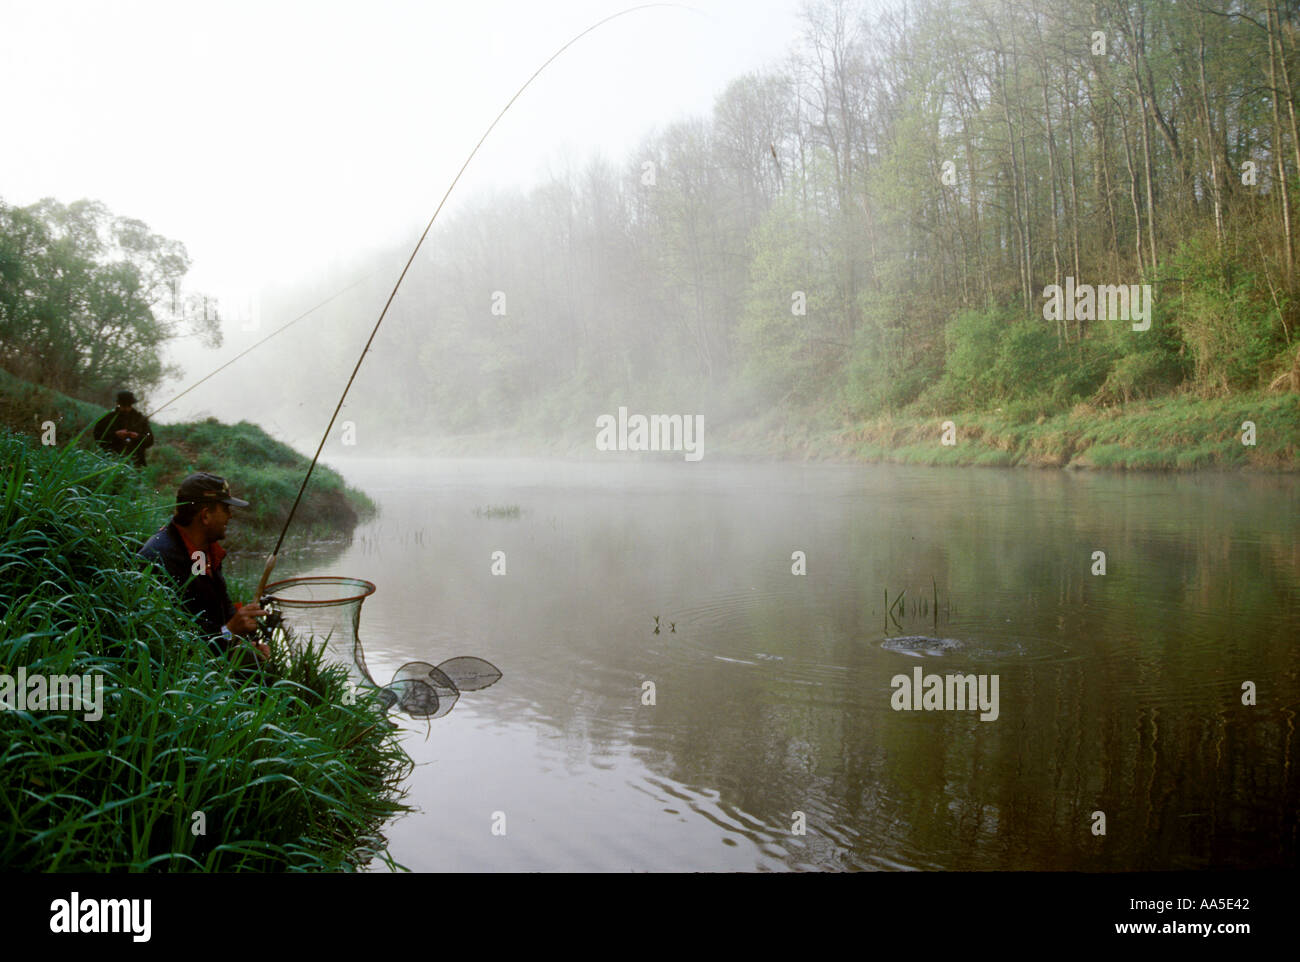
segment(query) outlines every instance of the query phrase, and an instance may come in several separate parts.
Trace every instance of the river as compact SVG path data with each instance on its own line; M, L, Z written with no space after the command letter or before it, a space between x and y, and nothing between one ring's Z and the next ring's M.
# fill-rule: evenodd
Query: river
M1051 471L791 463L355 459L336 466L381 507L341 551L287 559L276 572L357 576L379 586L364 606L360 633L372 675L383 684L403 662L471 655L491 661L504 675L492 688L463 694L444 718L405 724L404 745L416 762L408 799L420 809L386 828L393 857L413 870L1144 870L1295 865L1297 850L1296 708L1300 702L1300 519L1293 478L1240 475L1145 476ZM920 674L983 676L997 709L895 705ZM889 640L910 635L949 639L930 653L892 649ZM482 509L515 505L506 517Z

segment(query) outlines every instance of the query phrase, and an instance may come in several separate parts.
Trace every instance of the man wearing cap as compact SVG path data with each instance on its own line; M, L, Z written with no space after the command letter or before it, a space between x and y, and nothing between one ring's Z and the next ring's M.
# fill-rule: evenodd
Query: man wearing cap
M236 637L254 634L258 626L256 619L269 613L254 603L241 606L232 604L220 566L226 551L219 543L232 516L231 507L248 507L248 502L233 497L226 479L207 473L196 473L185 477L177 493L177 506L173 518L143 545L137 555L154 561L165 569L182 594L185 607L198 617L199 626L220 652L232 647ZM269 655L269 647L259 642L256 646L262 659Z
M135 397L131 391L121 391L116 396L117 408L108 412L95 423L93 430L93 438L104 450L132 456L137 467L144 467L146 463L145 450L153 445L154 440L149 423L145 416L134 409Z

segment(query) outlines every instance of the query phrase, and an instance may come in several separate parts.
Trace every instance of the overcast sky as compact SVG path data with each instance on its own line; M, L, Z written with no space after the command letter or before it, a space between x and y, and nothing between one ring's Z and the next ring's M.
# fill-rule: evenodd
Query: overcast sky
M20 206L50 195L65 203L87 196L186 244L193 262L189 286L210 290L248 290L318 271L349 252L414 237L482 131L522 82L563 42L602 17L637 5L613 0L420 2L393 0L330 2L81 2L0 0L0 82L6 114L0 156L0 199ZM746 71L781 61L797 33L799 0L696 0L691 10L668 6L629 13L582 40L543 73L497 128L453 195L453 202L489 185L531 182L548 163L583 162L594 148L620 160L651 128L708 109L729 80Z

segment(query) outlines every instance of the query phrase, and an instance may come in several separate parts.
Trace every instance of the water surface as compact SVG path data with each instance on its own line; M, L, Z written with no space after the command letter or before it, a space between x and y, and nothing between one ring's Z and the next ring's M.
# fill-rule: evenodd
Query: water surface
M361 632L372 674L384 683L403 662L474 654L498 665L505 677L489 690L463 694L450 714L403 736L417 767L408 785L418 811L388 827L393 856L414 870L787 870L791 869L1118 870L1294 865L1296 854L1296 711L1300 696L1300 515L1293 480L1228 474L1184 477L883 466L455 460L355 461L339 467L382 508L340 554L289 559L276 571L365 577L379 586L364 608ZM999 676L999 717L986 722L970 711L894 711L891 678L915 670ZM961 642L933 655L882 648L886 639L917 634ZM518 505L518 518L476 517L475 508ZM1257 706L1242 705L1243 682L1257 685ZM805 552L807 575L792 575L794 551ZM504 552L506 575L491 574L495 551ZM1093 575L1095 551L1105 552L1106 575ZM643 705L644 682L655 684L655 705ZM1097 811L1105 813L1106 835L1093 834Z

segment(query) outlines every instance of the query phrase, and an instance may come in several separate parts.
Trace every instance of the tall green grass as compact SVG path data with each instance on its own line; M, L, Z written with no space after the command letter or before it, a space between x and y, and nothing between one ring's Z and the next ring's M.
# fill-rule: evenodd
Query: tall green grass
M345 668L323 661L321 647L292 650L280 645L269 663L251 669L213 652L156 574L133 555L154 527L157 509L136 471L122 461L71 448L42 448L25 437L0 430L0 515L5 529L0 551L0 674L103 674L103 718L86 721L86 710L0 710L0 867L15 871L212 871L349 870L377 857L393 865L380 834L383 823L403 810L401 782L411 768L379 706L360 693L350 705ZM195 834L201 812L206 834Z

